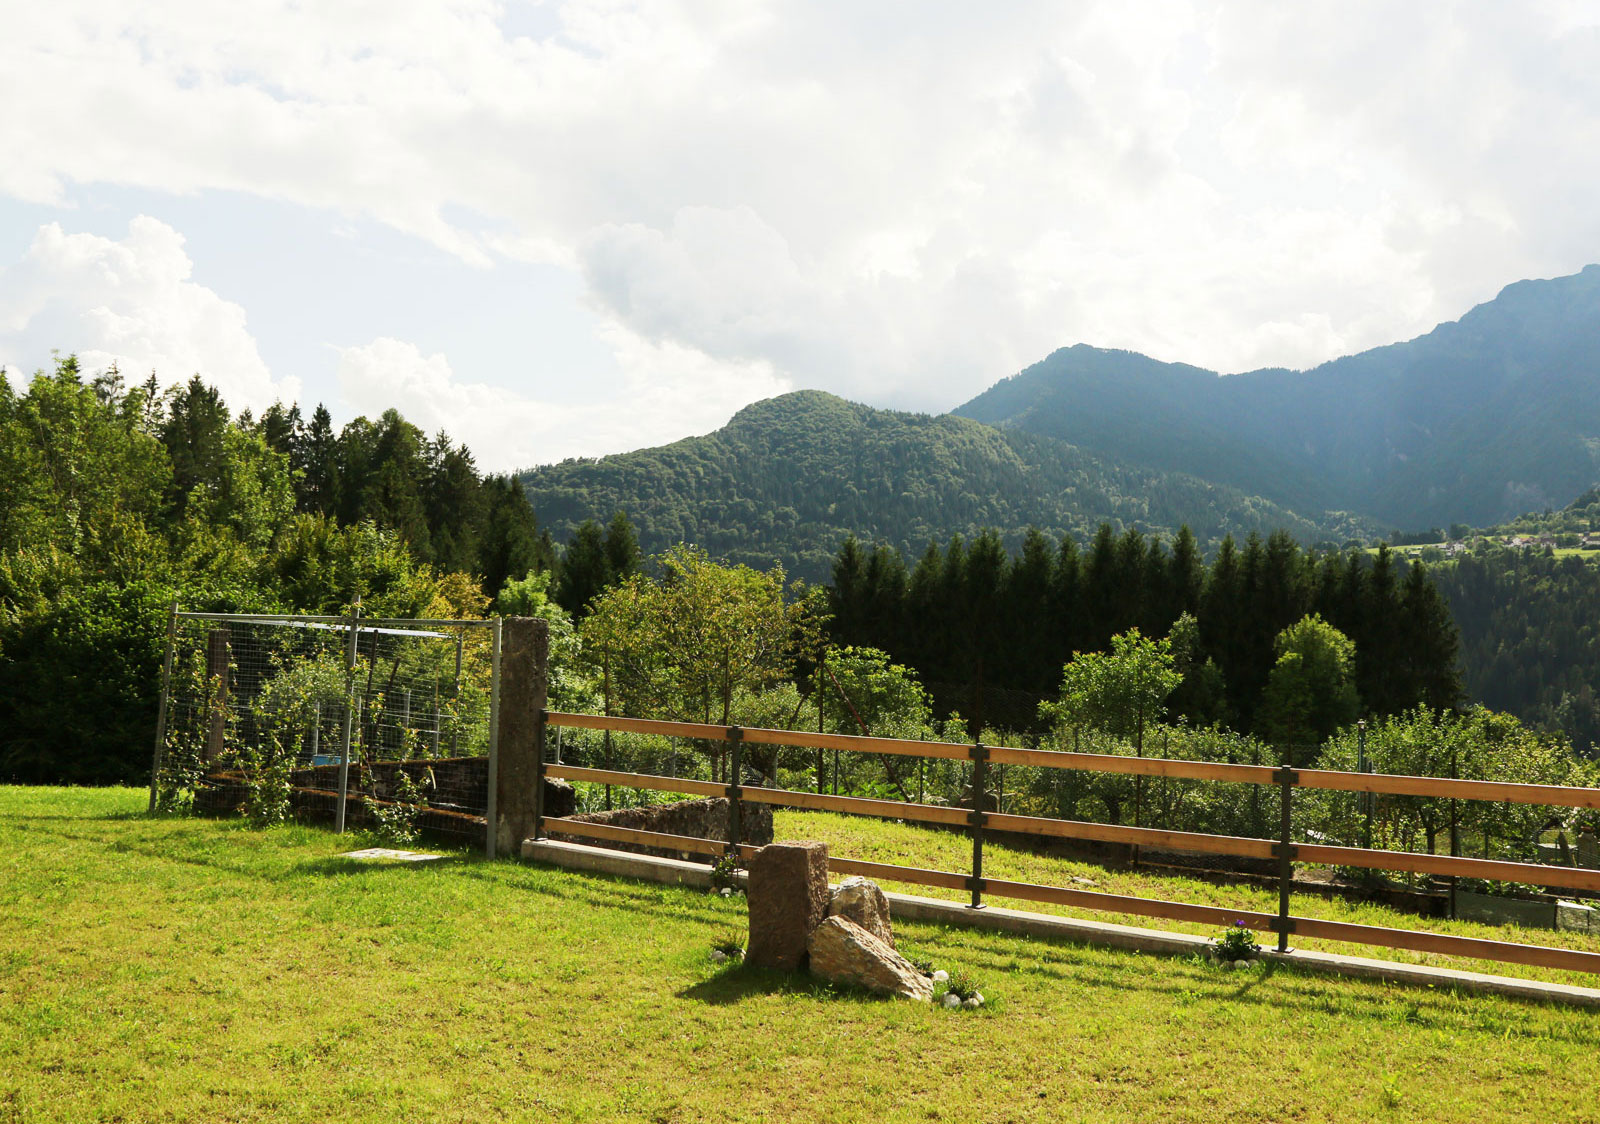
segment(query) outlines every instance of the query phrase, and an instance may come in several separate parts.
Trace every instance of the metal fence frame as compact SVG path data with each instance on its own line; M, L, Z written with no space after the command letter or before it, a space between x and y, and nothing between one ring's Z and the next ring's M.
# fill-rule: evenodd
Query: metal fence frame
M548 727L619 731L725 741L736 763L728 784L544 762L539 754L539 776L730 799L733 809L742 801L968 828L972 843L970 874L829 857L829 870L971 892L970 909L984 909L983 894L1222 926L1240 924L1277 934L1279 952L1288 952L1291 935L1600 974L1600 953L1294 916L1289 912L1294 862L1504 880L1600 892L1600 870L1296 842L1290 836L1293 793L1302 788L1381 794L1498 801L1555 807L1600 808L1600 789L1109 755L938 742L547 712L543 717ZM1279 909L1273 914L985 878L982 858L986 830L1153 846L1278 861ZM1277 839L1239 837L986 812L988 765L1002 764L1252 784L1277 787L1282 805ZM973 808L830 795L742 784L737 762L744 743L969 761L973 771ZM547 831L740 859L755 854L740 838L738 816L732 815L727 843L540 816L534 836Z
M362 632L405 636L448 638L444 634L425 630L445 628L461 630L480 628L491 630L491 672L488 738L488 779L485 848L490 858L495 856L496 782L499 752L499 703L501 671L502 620L499 616L484 619L362 618L359 597L348 615L214 613L180 611L175 600L169 611L150 783L149 812L156 811L158 787L165 756L173 666L180 620L344 630L348 633L345 648L346 696L354 698L353 676ZM346 829L354 704L345 707L341 740L335 831L342 834ZM461 666L463 635L456 635L458 674Z

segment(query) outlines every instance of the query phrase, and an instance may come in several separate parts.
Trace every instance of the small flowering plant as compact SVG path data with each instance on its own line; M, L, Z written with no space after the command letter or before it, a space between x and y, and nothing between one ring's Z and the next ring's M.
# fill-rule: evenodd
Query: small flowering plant
M950 973L945 983L945 991L956 996L963 1001L980 995L977 985L965 971L959 969Z
M1237 921L1216 937L1215 955L1219 960L1227 962L1252 959L1260 950L1260 946L1255 943L1255 933L1241 921Z
M711 957L714 962L722 963L726 961L741 962L745 954L744 946L738 935L729 933L720 937L712 944Z

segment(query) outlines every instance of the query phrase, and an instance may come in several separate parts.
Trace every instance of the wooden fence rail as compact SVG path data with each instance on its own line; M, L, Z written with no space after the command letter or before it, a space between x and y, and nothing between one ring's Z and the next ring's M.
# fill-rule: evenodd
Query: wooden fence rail
M731 799L731 839L725 842L540 816L536 830L695 853L747 857L755 851L741 842L737 809L741 801L969 828L973 844L970 874L830 857L830 870L970 892L973 908L983 908L983 894L1105 911L1222 926L1238 923L1277 934L1281 952L1292 935L1587 972L1600 974L1600 953L1299 917L1288 911L1294 862L1479 878L1600 892L1600 870L1296 842L1290 832L1293 792L1298 788L1518 803L1573 808L1600 808L1600 789L1117 756L626 718L547 711L547 726L671 736L727 743L732 755L729 784L539 761L544 777ZM985 878L982 869L985 832L994 830L1276 860L1279 867L1279 910L1272 914ZM1281 796L1280 834L1274 839L1229 836L986 812L987 766L1002 763L1134 775L1273 785ZM974 808L824 794L741 784L741 749L747 743L970 761Z

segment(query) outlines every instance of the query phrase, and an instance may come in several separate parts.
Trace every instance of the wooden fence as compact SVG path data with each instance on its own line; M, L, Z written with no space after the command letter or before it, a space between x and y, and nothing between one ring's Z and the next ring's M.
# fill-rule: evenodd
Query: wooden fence
M1289 911L1294 862L1489 879L1600 892L1600 870L1296 842L1291 837L1293 793L1304 788L1393 795L1494 801L1572 808L1600 808L1600 789L1089 754L1081 753L547 712L541 716L547 726L667 736L726 742L731 756L730 784L539 761L542 775L569 780L731 799L729 843L545 817L536 806L536 830L713 855L747 857L755 851L740 840L738 802L820 810L968 828L973 849L969 874L829 857L830 871L970 892L972 908L982 908L985 895L1219 926L1238 924L1278 934L1278 950L1287 952L1291 935L1600 974L1600 953L1299 917ZM987 878L982 874L985 831L1001 831L1276 860L1279 874L1279 910L1272 914ZM1273 786L1280 793L1280 831L1277 839L1228 836L985 812L988 767L997 764ZM972 765L973 808L843 796L741 784L741 746L746 743L966 761Z

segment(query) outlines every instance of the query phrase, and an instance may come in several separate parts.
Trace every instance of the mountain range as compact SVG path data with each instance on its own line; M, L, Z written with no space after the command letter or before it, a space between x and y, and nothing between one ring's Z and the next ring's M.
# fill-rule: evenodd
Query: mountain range
M1479 526L1499 523L1525 511L1563 505L1600 478L1600 266L1590 266L1574 276L1511 284L1492 300L1416 339L1343 357L1306 371L1270 369L1229 376L1131 353L1078 346L1062 349L955 409L960 416L1070 442L1086 451L1165 470L1191 473L1303 512L1332 509L1360 512L1392 528L1409 529L1463 522Z
M1013 546L1030 524L1054 535L1087 536L1100 522L1168 534L1186 522L1205 545L1226 534L1285 528L1306 544L1339 544L1393 530L1462 522L1489 525L1530 509L1563 505L1600 479L1600 265L1568 277L1511 284L1494 299L1416 339L1340 358L1307 371L1268 369L1233 375L1085 345L1063 348L943 416L874 409L816 391L794 392L748 406L719 431L656 448L541 467L522 478L539 520L562 538L585 519L627 512L646 552L690 540L720 557L762 566L780 562L793 574L819 580L845 534L919 553L930 541L993 527Z

